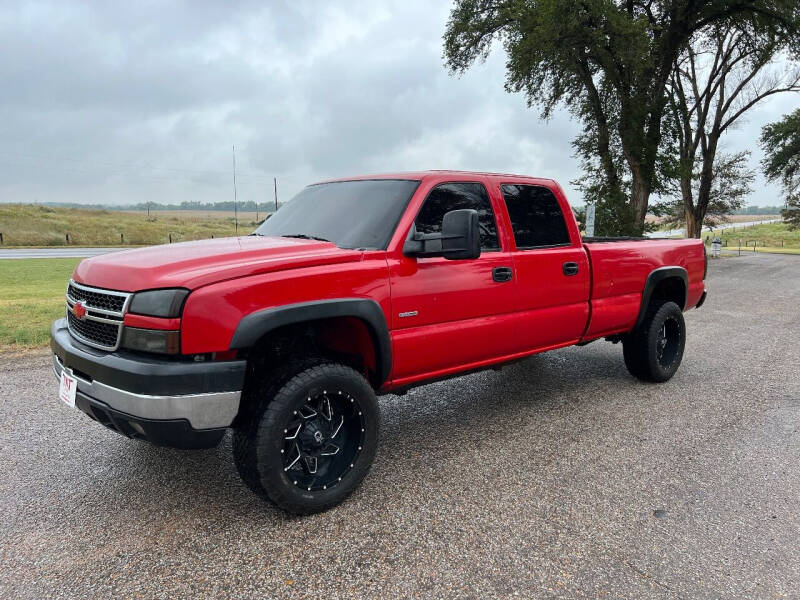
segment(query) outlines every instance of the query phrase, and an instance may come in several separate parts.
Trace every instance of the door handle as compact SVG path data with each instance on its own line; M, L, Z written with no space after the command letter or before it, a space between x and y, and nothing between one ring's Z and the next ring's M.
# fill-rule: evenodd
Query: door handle
M492 272L494 282L506 282L512 280L513 272L511 267L495 267Z
M575 262L565 262L562 266L563 271L564 275L568 276L572 276L578 274L579 270L579 265Z

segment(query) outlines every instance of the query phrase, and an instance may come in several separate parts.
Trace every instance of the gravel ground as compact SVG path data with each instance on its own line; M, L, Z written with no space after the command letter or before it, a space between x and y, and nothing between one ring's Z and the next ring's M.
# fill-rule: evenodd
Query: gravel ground
M646 385L633 380L624 369L620 346L603 343L544 354L504 369L419 388L403 397L382 397L382 436L375 466L359 490L340 508L308 518L289 517L256 499L238 480L231 458L229 435L216 450L189 452L157 448L118 436L56 402L56 384L46 356L0 359L0 509L0 596L6 598L207 597L426 597L797 598L800 587L800 347L796 342L800 301L800 258L757 255L713 261L709 273L710 296L704 308L686 314L689 336L683 366L668 384Z

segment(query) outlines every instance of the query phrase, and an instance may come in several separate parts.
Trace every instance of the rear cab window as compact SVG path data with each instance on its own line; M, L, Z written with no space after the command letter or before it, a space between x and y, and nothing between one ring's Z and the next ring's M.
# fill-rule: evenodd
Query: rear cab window
M500 186L502 195L507 208L517 249L524 250L570 246L571 242L563 212L557 199L551 190L543 186L527 184L504 184Z

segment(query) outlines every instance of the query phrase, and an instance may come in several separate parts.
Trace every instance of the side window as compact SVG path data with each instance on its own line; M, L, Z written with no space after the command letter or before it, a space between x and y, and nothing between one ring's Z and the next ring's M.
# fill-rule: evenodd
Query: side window
M518 249L528 249L545 246L569 245L571 243L562 211L557 200L551 191L545 187L529 185L503 185L501 188L512 225L513 232Z
M430 192L417 216L415 223L418 233L441 233L442 221L445 214L451 210L466 209L475 209L479 216L479 225L482 251L495 251L500 249L497 233L496 221L488 194L484 186L479 183L459 183L440 184Z

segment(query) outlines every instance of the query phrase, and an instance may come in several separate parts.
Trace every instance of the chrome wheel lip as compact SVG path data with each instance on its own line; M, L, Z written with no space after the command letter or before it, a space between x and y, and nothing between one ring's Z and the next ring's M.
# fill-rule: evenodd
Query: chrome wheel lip
M283 444L281 454L284 476L296 487L305 492L318 492L336 487L356 465L365 443L366 427L362 408L356 398L343 389L325 390L308 395L303 404L292 414L283 430ZM318 473L327 465L332 465L336 459L346 458L340 470L321 480L317 481ZM337 445L334 440L343 434L343 427L346 435L343 443ZM316 444L312 451L305 442L312 438ZM344 406L349 414L346 420ZM351 451L353 456L344 457ZM300 417L300 423L293 424ZM336 406L339 407L338 419Z

